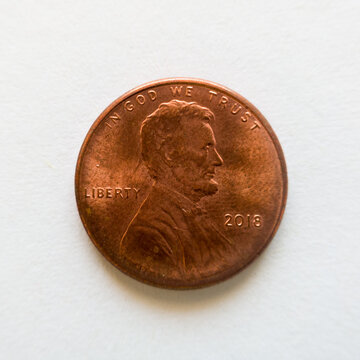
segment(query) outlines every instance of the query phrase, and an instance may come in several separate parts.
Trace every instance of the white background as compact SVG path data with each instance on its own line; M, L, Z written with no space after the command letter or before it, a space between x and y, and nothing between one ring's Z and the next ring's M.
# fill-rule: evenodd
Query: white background
M0 5L0 147L0 358L5 359L217 359L360 359L360 354L360 204L359 190L360 178L360 90L359 1L154 1L3 1ZM124 92L151 80L175 76L198 77L218 82L240 93L257 106L266 117L279 137L288 164L289 192L287 208L280 228L271 244L257 261L236 277L210 288L183 292L158 289L136 282L112 267L97 251L86 234L77 212L73 182L78 151L90 126L103 109Z

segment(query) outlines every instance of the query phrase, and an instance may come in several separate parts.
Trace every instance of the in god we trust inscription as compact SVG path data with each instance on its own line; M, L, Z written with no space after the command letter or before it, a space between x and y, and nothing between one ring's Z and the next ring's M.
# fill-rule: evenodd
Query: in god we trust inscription
M82 221L91 239L103 255L114 265L127 274L139 280L156 286L179 289L203 287L225 279L243 269L266 247L278 228L285 206L287 191L287 178L285 160L279 143L269 124L257 109L244 98L225 87L203 80L176 78L161 80L146 84L127 93L112 103L96 120L85 139L78 159L75 182L77 203Z

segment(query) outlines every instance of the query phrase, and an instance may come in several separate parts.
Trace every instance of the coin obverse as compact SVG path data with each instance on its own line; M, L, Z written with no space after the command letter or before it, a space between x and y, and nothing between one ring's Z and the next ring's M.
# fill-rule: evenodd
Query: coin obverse
M148 83L125 94L108 106L91 127L82 146L77 163L75 182L77 204L82 221L89 236L100 252L116 267L133 278L155 286L177 289L186 289L204 287L226 279L243 269L257 257L274 236L284 211L287 193L287 173L283 153L275 134L262 114L242 96L220 85L207 81L188 78L171 78Z

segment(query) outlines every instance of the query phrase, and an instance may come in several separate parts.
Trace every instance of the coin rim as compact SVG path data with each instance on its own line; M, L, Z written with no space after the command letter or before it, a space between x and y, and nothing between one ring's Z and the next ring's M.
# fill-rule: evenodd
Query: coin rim
M143 283L162 288L180 290L196 289L210 286L228 279L245 269L249 265L261 254L271 241L278 229L284 213L287 200L288 188L288 180L286 164L282 148L275 133L266 119L262 114L252 103L236 92L224 86L211 81L197 78L178 77L155 80L134 88L116 99L100 114L90 128L84 140L78 155L75 174L75 193L78 211L82 222L88 235L93 243L102 255L115 267L127 275ZM115 262L111 258L98 243L88 227L84 215L81 210L80 189L79 191L80 181L80 172L84 156L85 150L95 130L100 124L106 116L110 112L123 101L133 95L148 88L172 83L184 83L212 87L217 89L222 92L226 93L237 99L252 111L261 122L272 140L277 152L281 167L283 184L283 197L279 215L274 225L273 230L262 247L241 267L234 270L233 266L228 270L207 278L202 278L196 283L189 285L181 285L163 284L143 278L139 275L139 271L133 273L128 269Z

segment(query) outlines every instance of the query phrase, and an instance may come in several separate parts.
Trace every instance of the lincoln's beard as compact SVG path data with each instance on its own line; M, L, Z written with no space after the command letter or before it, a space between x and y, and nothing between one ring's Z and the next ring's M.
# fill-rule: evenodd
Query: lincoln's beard
M177 171L173 168L172 174L175 181L173 185L175 185L175 189L180 192L192 199L194 201L199 201L202 197L211 195L215 194L218 190L218 183L214 179L204 178L199 176L195 176L193 172L189 171ZM179 167L177 170L180 170Z
M204 179L202 179L192 184L193 191L194 191L200 195L201 197L215 194L218 190L218 184L215 180L211 179L210 180Z

